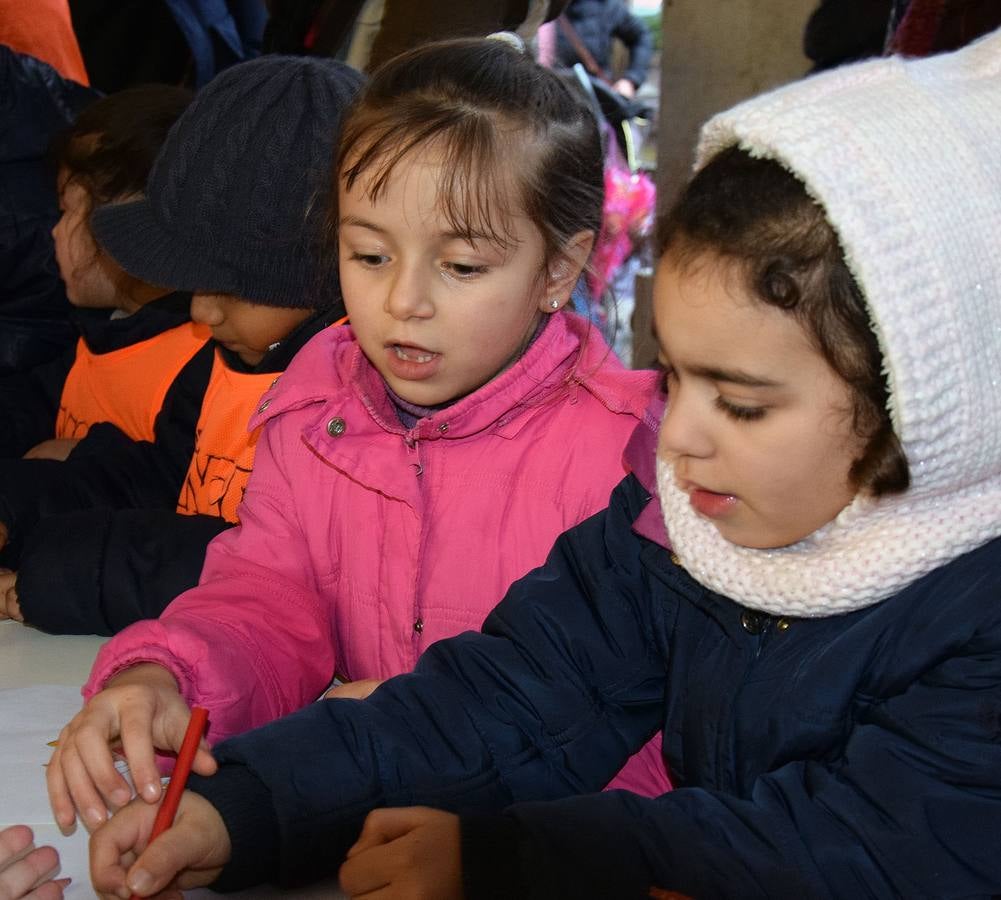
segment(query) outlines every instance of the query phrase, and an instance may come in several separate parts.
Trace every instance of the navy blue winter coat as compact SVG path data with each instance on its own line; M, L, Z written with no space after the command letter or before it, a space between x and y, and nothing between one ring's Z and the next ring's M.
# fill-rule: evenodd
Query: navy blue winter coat
M1001 893L1001 544L999 538L929 574L878 605L838 617L776 620L744 608L694 581L657 538L659 511L651 504L652 434L639 439L636 469L614 492L608 509L561 536L545 565L517 582L478 632L433 644L411 674L389 680L366 701L326 700L217 747L221 773L189 783L220 809L233 841L233 857L217 886L232 887L263 879L293 881L335 872L369 810L383 806L429 805L461 813L466 898L643 898L653 885L699 898L987 897ZM677 789L653 800L621 792L597 793L628 757L659 728Z

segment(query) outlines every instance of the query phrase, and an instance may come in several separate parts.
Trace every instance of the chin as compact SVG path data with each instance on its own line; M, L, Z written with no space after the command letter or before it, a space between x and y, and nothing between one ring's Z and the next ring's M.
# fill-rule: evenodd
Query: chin
M724 539L733 544L750 549L765 550L779 549L793 545L808 535L804 534L792 537L784 534L777 534L755 529L742 529L722 527L717 526L719 532Z

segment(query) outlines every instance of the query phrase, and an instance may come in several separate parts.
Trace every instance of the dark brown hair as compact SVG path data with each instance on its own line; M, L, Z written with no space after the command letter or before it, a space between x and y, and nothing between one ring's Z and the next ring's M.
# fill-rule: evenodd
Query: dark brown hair
M602 151L596 120L585 104L561 79L506 42L487 39L460 39L429 44L399 56L377 69L344 122L335 172L350 189L361 175L371 172L369 190L372 200L379 196L397 164L413 150L432 146L441 154L443 177L437 200L455 231L469 239L485 236L502 245L510 243L512 215L524 213L544 237L545 264L557 258L570 238L580 231L600 229L604 188ZM331 222L336 228L337 214L336 191ZM517 207L508 199L513 185Z
M55 138L50 149L50 159L55 166L63 170L70 180L85 188L94 206L144 192L148 175L170 128L191 101L193 94L182 87L150 84L132 87L104 97L87 106L73 123Z
M169 85L150 84L128 88L97 100L85 108L71 125L55 137L49 149L49 160L64 178L60 185L60 191L68 184L77 184L84 189L89 206L85 220L89 226L90 216L94 208L103 204L143 193L154 161L172 125L191 102L193 95L188 89ZM129 293L136 280L115 264L106 268L120 292ZM95 242L96 261L105 267L109 259Z
M829 365L853 389L853 430L867 442L864 450L848 472L853 485L875 496L906 491L910 481L907 462L887 411L888 388L882 370L882 357L862 292L848 268L838 236L825 217L824 209L810 197L804 185L777 161L755 157L733 145L717 155L696 174L674 206L657 225L657 255L668 253L680 267L692 266L709 255L736 262L748 288L760 301L790 312L802 324Z

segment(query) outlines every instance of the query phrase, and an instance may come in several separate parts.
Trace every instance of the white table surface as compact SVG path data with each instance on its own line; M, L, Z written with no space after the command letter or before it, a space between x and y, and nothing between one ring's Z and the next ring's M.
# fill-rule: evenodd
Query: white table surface
M0 757L9 761L15 740L17 760L0 767L0 827L12 824L29 824L36 834L36 845L51 844L60 852L62 875L73 878L66 892L67 900L81 900L94 897L87 872L87 835L83 828L65 838L52 821L45 795L43 767L50 752L43 738L53 739L78 706L78 690L88 675L93 659L105 638L82 636L52 636L4 619L0 623ZM226 895L243 900L265 900L276 897L299 898L305 900L347 900L334 883L326 883L295 892L268 887ZM219 898L223 896L207 890L186 891L187 898ZM25 734L25 725L29 723L35 732ZM30 711L30 723L24 721Z

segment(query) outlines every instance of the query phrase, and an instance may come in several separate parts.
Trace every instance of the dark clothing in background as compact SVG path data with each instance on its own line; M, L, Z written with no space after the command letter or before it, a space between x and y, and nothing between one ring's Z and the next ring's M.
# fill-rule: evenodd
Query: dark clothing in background
M70 319L71 310L57 266L51 230L59 217L55 170L46 159L51 139L69 125L86 105L101 96L95 91L63 78L48 64L0 44L0 376L30 369L56 358L75 343L78 331Z
M809 18L805 27L803 45L805 55L814 62L813 72L865 58L889 54L920 56L955 50L1001 25L1001 2L997 0L823 0Z
M145 341L190 321L190 294L170 294L145 306L129 317L112 318L110 310L71 309L71 318L75 333L73 344L56 359L27 371L0 378L0 420L5 424L0 436L0 459L19 457L37 444L54 437L60 402L67 376L74 364L77 353L76 333L82 337L90 351L96 354L110 353Z
M893 0L823 0L807 20L803 37L803 52L814 64L812 71L819 71L848 62L881 55L887 38L888 26Z
M617 77L626 78L638 88L646 79L653 52L652 38L645 24L633 14L621 0L573 0L565 10L565 15L594 60L613 80ZM557 30L556 60L559 65L566 67L582 62L560 26ZM619 77L611 72L613 38L620 40L629 51L629 64Z
M175 510L194 450L195 429L217 346L210 340L192 361L188 389L158 421L157 443L133 442L111 425L96 425L65 462L33 468L48 478L18 561L8 566L16 569L19 604L27 623L48 632L110 635L141 619L157 617L174 597L197 584L209 540L233 524L215 516L178 514ZM303 323L255 367L248 367L225 348L218 348L231 369L252 374L283 372L301 346L344 313L339 303L334 309L317 313ZM3 513L4 488L11 478L25 480L27 465L48 460L19 460L8 466L0 461L0 521Z
M894 0L886 51L911 56L920 56L957 49L1001 25L1001 3L996 0L905 0Z
M381 27L373 45L367 68L370 72L379 64L404 51L435 40L463 37L483 37L497 31L514 31L524 22L529 11L529 0L485 0L479 3L466 0L437 0L437 2L420 4L420 15L415 15L415 6L412 0L386 0ZM561 3L551 2L547 18L557 14Z
M69 0L74 28L92 84L108 93L141 83L153 82L201 87L216 74L231 65L258 55L267 14L264 0Z
M436 0L416 5L410 0L386 0L371 51L363 68L369 71L393 56L431 41L462 37L482 37L497 31L516 31L530 13L531 0L483 0L471 3L466 0ZM275 0L270 4L271 14L264 31L263 53L312 54L345 58L351 44L359 14L364 6L364 0ZM547 21L555 18L566 5L567 0L550 0L545 15Z

